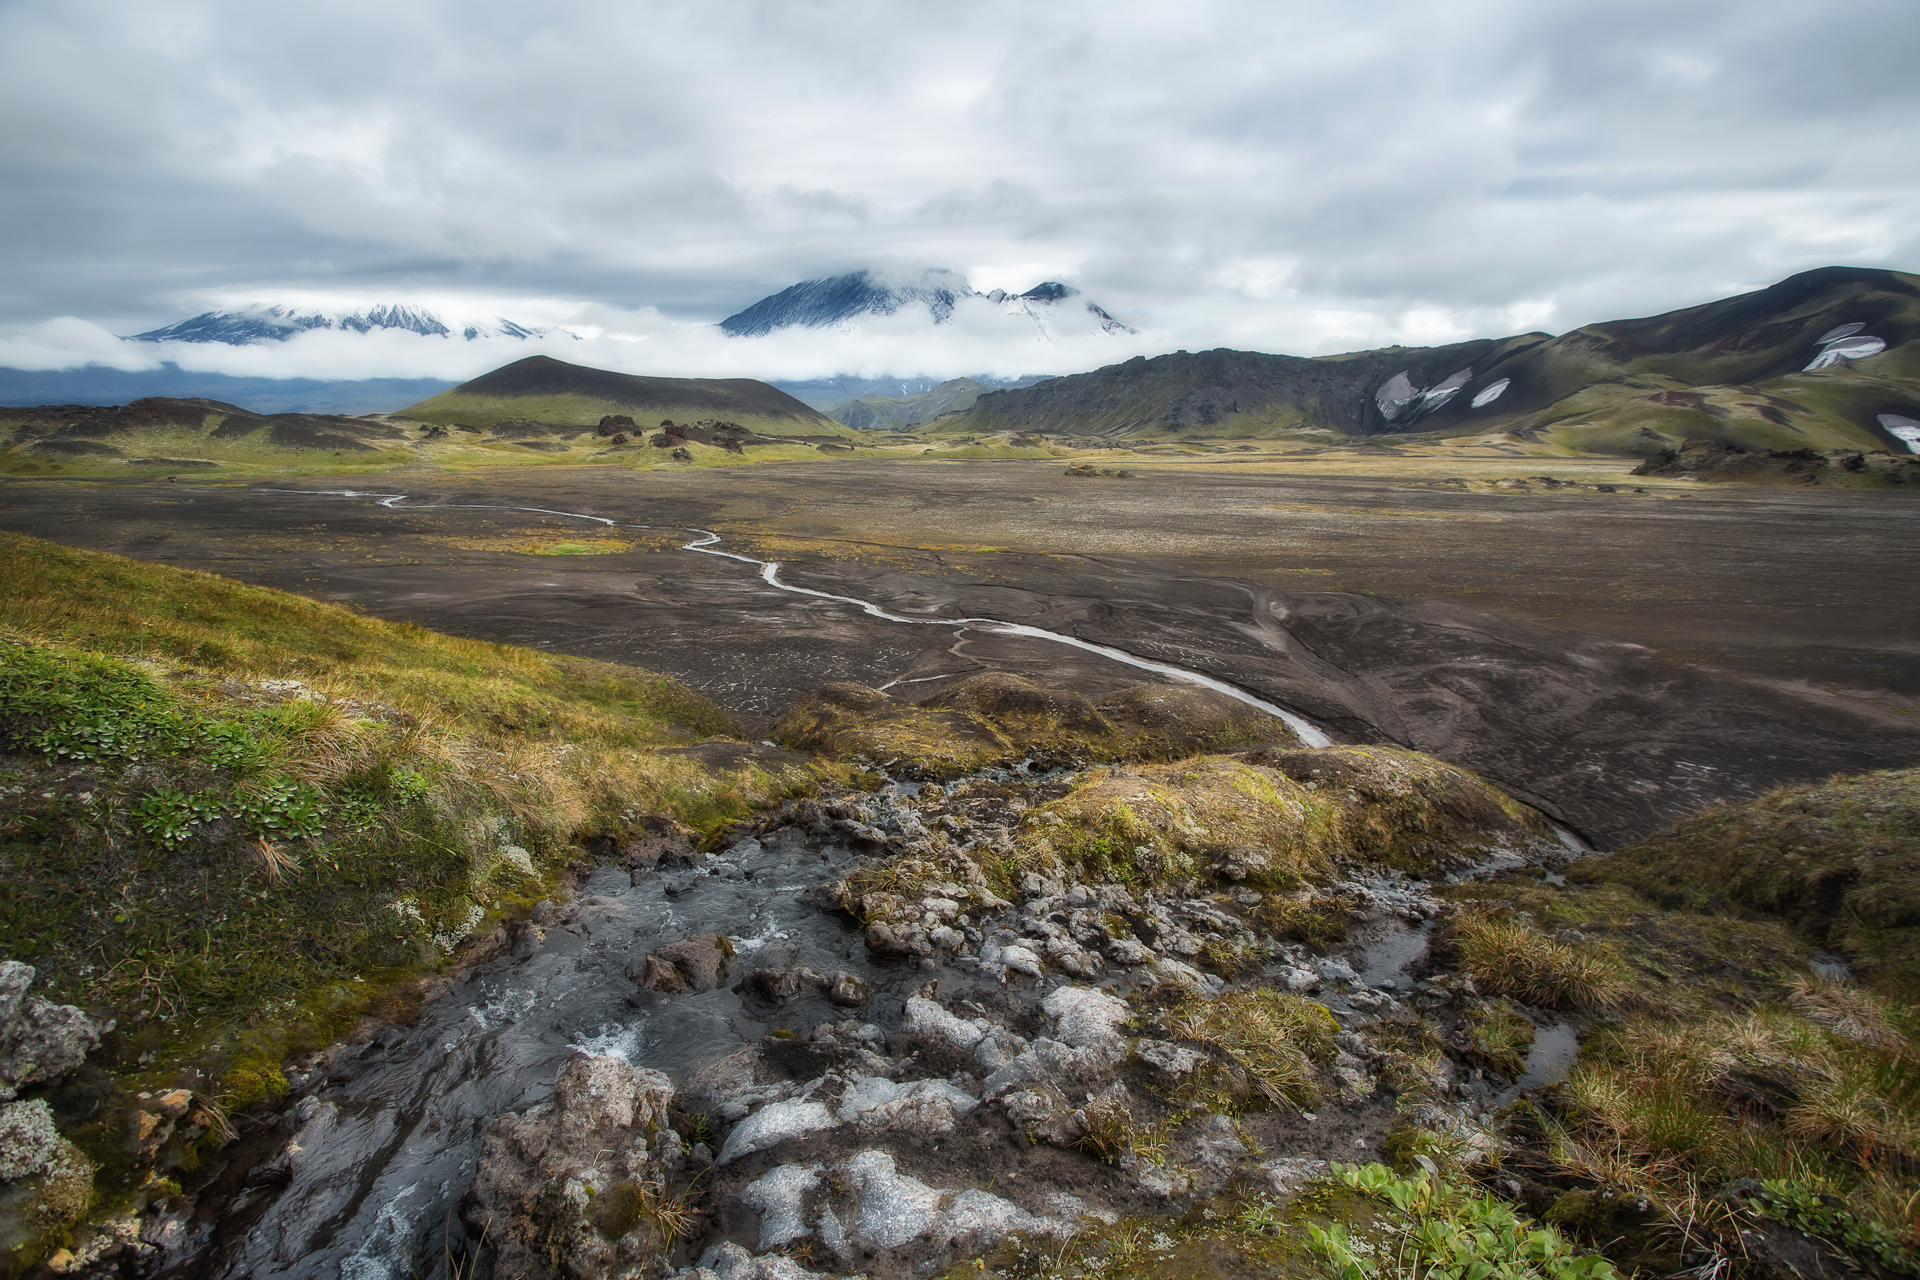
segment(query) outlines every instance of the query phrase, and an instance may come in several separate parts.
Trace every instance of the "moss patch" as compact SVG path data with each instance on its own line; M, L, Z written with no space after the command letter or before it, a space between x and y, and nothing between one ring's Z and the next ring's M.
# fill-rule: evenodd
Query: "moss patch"
M1920 990L1920 768L1833 779L1826 784L1781 789L1752 802L1709 810L1638 846L1580 865L1581 879L1631 885L1666 905L1719 912L1753 909L1780 915L1815 941L1843 950L1865 974L1910 994Z

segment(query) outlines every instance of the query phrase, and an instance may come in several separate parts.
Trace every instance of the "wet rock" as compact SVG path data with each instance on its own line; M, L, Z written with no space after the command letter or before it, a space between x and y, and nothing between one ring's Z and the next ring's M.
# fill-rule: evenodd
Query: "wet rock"
M707 1064L686 1076L682 1082L681 1097L684 1106L693 1113L718 1113L726 1102L755 1088L762 1061L759 1045L752 1045Z
M935 1037L946 1041L964 1052L973 1050L986 1033L985 1027L959 1019L932 1000L919 996L912 996L906 1002L902 1031L907 1034Z
M804 1200L806 1193L820 1186L820 1166L803 1166L787 1164L775 1167L740 1191L736 1198L759 1215L758 1251L763 1252L813 1234L804 1220Z
M715 1162L722 1167L745 1155L772 1148L787 1139L838 1126L838 1121L824 1104L795 1098L769 1104L740 1122L730 1131Z
M872 986L868 981L846 971L837 971L830 977L826 995L833 1004L844 1007L859 1007L864 1005L871 996Z
M643 988L670 994L682 993L686 988L685 981L676 967L654 955L648 954L641 960L638 974L629 964L627 976Z
M618 1184L657 1176L648 1153L648 1131L666 1126L673 1087L664 1075L608 1057L575 1057L562 1068L551 1100L519 1114L499 1117L487 1130L475 1179L463 1205L463 1217L476 1238L484 1231L499 1275L551 1272L558 1261L576 1275L600 1275L655 1260L651 1233L639 1230L609 1241L594 1221L587 1186L605 1191Z
M601 860L612 861L629 870L644 870L662 866L686 865L697 857L699 833L666 815L646 815L627 829L587 840L585 846Z
M859 1202L853 1221L854 1235L878 1249L896 1249L934 1230L938 1216L941 1193L916 1179L897 1172L894 1157L880 1150L861 1151L847 1166L847 1177Z
M96 1023L77 1007L53 1003L27 993L36 972L31 966L15 961L0 961L0 1102L12 1098L23 1086L54 1080L81 1066L88 1054L98 1047L101 1037L113 1029L114 1022Z
M925 928L916 924L892 924L881 922L868 926L865 935L866 945L878 955L922 957L931 956L935 950Z
M748 986L766 999L782 1002L796 998L807 987L799 970L785 969L759 968L749 974L746 981Z
M899 1084L885 1078L871 1076L856 1080L843 1096L838 1108L841 1122L857 1123L869 1128L901 1128L924 1134L952 1132L956 1117L967 1115L979 1105L976 1099L944 1080L928 1079Z
M680 941L657 948L648 955L636 956L627 969L627 977L648 989L670 992L685 990L698 993L712 990L723 983L733 965L734 949L724 935L709 932L694 934Z

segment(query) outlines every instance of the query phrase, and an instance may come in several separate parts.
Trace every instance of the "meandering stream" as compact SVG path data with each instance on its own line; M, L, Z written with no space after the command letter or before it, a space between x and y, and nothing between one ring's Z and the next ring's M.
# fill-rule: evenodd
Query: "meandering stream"
M902 624L964 627L1046 641L1092 653L1133 668L1210 689L1283 720L1302 742L1311 748L1332 745L1332 738L1305 718L1234 685L1199 672L1144 658L1127 651L1030 625L983 617L912 617L894 613L862 598L809 589L780 580L781 563L717 549L721 534L692 527L696 537L680 549L760 567L760 578L770 587L783 592L853 605L875 618ZM452 509L483 509L521 511L581 519L613 527L652 529L650 524L621 525L611 517L511 505L435 503L413 508L399 507L410 495L344 490L295 491L269 490L280 493L377 499L380 506L393 510Z

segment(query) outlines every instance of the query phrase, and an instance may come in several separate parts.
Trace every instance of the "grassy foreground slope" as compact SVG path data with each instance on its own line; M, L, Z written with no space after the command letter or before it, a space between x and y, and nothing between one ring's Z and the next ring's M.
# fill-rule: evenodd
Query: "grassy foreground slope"
M5 534L0 539L0 869L9 889L0 905L0 956L36 966L42 993L115 1016L123 1033L102 1054L110 1071L165 1070L194 1055L238 1104L277 1088L278 1065L294 1038L328 1036L376 995L381 978L433 970L489 913L546 892L583 833L621 828L651 814L706 828L787 793L790 781L749 770L717 777L695 762L656 750L730 732L728 719L702 697L646 671L445 636L268 589Z

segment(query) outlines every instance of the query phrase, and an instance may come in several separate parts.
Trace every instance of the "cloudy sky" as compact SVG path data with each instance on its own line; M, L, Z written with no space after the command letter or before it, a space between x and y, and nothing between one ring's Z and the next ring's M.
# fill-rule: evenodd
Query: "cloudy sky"
M112 338L232 302L403 300L577 328L573 357L655 373L1068 372L1134 353L1221 345L1304 354L1548 329L1687 306L1829 263L1920 269L1920 7L1911 0L1454 0L1345 5L1287 0L910 4L829 0L330 1L282 7L251 0L0 0L0 365L139 361ZM760 341L720 339L710 323L797 280L870 266L954 268L982 289L1066 280L1142 331L1136 338L1074 337L1044 349L1008 328L934 334L913 326ZM465 376L499 360L457 344L410 339L206 353L225 372Z

